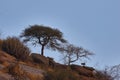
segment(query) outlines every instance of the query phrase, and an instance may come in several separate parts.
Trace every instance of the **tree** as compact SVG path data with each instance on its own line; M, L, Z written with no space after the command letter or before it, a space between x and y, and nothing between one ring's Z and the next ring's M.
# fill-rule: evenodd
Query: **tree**
M80 57L86 57L86 59L89 55L93 55L93 53L89 52L89 51L84 49L80 47L77 47L71 44L69 44L65 46L64 49L64 59L67 65L68 64L69 65L74 62L80 59L82 58Z
M107 67L105 68L105 72L112 77L112 80L120 80L120 64L118 65L116 65L111 67Z
M24 42L28 42L28 41L32 42L33 45L39 44L41 47L41 55L44 55L44 49L45 47L49 49L55 50L59 50L60 52L61 48L60 47L62 43L66 43L67 41L63 38L63 34L60 30L56 29L41 25L33 25L29 27L24 30L20 37L21 37L25 38L23 40Z

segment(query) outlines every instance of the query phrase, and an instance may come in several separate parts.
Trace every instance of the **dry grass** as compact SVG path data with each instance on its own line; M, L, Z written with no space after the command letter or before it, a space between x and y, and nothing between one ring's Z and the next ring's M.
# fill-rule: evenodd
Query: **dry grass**
M22 43L18 38L14 37L9 37L5 40L3 40L2 45L2 50L17 58L17 59L26 60L30 52L29 48Z

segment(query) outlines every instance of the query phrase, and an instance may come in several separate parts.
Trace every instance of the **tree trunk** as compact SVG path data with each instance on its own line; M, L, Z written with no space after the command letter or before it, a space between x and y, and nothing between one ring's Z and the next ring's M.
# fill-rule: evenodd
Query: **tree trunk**
M68 66L70 66L71 61L70 54L68 57Z
M42 45L41 51L41 55L44 56L44 45Z

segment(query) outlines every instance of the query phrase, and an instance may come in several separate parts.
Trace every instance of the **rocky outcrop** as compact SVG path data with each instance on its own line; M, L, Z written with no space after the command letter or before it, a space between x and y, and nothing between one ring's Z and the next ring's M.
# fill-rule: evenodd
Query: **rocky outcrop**
M56 63L53 59L54 58L48 57L46 57L39 54L33 53L29 56L33 58L31 59L36 63L43 64L47 66L55 67Z
M75 65L73 65L70 67L80 75L82 75L90 77L94 77L93 73L94 69L90 67L81 66Z
M46 72L40 69L35 68L24 64L18 63L14 66L14 67L12 71L15 75L16 77L16 75L20 78L24 78L26 80L26 79L29 80L44 80L45 78Z
M2 51L0 51L0 63L9 62L7 63L12 63L16 62L16 58Z
M0 71L0 80L15 80L13 76L12 78L12 75L5 73L4 73Z
M10 55L9 54L4 52L5 51L0 51L0 80L44 80L46 75L46 72L43 70L36 68L35 65L33 65L31 66L24 62L18 60L14 57Z
M40 55L41 54L32 53L30 56L32 57L33 61L37 63L42 64L48 65L49 63L48 59L44 56Z
M72 66L65 65L58 63L56 63L53 59L53 58L42 56L39 54L34 54L34 53L29 56L30 60L28 58L27 60L23 62L22 60L19 60L14 57L3 51L0 51L0 80L81 80L79 79L84 80L109 80L107 79L103 79L104 77L104 75L102 75L99 77L100 74L98 74L96 75L95 69L91 67L76 65L70 65ZM102 76L103 78L100 77ZM94 75L93 73L94 71Z

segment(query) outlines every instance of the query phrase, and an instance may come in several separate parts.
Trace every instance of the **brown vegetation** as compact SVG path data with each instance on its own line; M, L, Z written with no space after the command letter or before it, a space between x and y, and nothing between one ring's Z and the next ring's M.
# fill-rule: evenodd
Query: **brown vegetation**
M14 37L8 37L7 39L3 40L1 44L3 45L1 46L3 51L4 51L10 54L11 55L15 56L17 59L26 60L28 55L29 55L30 51L28 47L23 44L18 38Z

